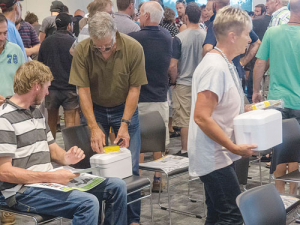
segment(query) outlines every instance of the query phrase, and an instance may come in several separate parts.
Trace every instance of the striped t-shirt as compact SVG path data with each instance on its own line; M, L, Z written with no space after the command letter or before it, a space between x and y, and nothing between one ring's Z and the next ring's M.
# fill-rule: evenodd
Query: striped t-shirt
M38 171L45 172L53 169L50 157L49 145L55 142L44 117L38 108L32 107L29 109L25 109L18 106L6 98L6 102L0 107L0 157L12 157L12 166L33 171ZM1 192L5 198L8 205L11 206L15 204L15 198L13 198L17 191L21 189L22 185L5 182L0 182L0 188Z

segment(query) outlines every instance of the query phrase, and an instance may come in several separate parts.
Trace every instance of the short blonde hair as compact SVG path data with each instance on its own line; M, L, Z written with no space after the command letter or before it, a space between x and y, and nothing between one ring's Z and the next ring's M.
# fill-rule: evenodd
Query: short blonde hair
M249 26L252 28L252 21L250 17L247 13L247 12L235 7L230 6L226 6L218 11L215 19L213 23L213 30L216 37L217 41L222 37L226 37L229 32L233 32L237 35L241 35L245 28Z
M36 83L41 84L39 85L44 85L45 83L53 80L53 76L49 67L44 65L40 62L34 60L34 61L27 62L21 65L17 70L14 77L14 92L19 95L22 95L28 93L32 88L32 86Z
M89 4L87 8L89 13L89 18L94 16L97 12L104 12L104 11L109 3L112 7L113 4L111 0L95 0Z

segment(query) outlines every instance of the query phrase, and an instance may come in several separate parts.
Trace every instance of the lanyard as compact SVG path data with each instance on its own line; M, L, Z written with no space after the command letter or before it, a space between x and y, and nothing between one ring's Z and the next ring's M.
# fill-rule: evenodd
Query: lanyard
M214 48L218 51L219 51L225 60L227 64L233 80L238 91L240 96L241 101L240 114L244 113L244 93L242 87L241 81L238 76L238 73L235 66L229 62L229 61L224 53L219 48L215 47Z

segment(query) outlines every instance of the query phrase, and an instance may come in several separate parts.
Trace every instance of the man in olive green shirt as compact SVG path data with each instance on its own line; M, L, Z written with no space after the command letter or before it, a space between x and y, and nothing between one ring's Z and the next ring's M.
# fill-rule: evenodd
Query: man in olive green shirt
M78 86L81 108L91 132L91 146L93 150L98 153L103 153L103 147L105 144L105 135L100 129L97 124L98 121L104 129L107 136L111 126L116 134L115 145L121 138L120 146L129 148L132 154L133 174L139 176L140 135L137 106L140 92L141 85L147 84L144 54L142 46L136 41L128 36L117 32L114 20L108 13L102 12L97 12L89 21L89 28L90 38L79 43L75 50L71 70L69 83ZM128 224L134 225L139 223L140 217L140 202L136 202L128 207Z

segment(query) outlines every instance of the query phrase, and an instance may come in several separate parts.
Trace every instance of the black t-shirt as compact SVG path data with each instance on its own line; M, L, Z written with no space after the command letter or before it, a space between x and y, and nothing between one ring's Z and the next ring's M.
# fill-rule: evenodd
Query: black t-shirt
M168 81L168 70L172 54L172 38L169 32L165 29L161 27L157 26L148 26L141 29L142 31L134 32L127 34L137 40L143 47L145 56L145 64L148 84L141 87L141 91L140 95L139 102L163 102L167 101Z
M73 18L73 24L74 24L73 28L73 32L77 38L79 34L79 22L83 17L79 15L74 17Z
M209 26L208 26L206 38L203 45L208 44L212 44L210 45L216 46L217 42L216 38L213 31L213 22L211 22ZM236 57L232 60L232 61L236 67L238 73L240 78L244 77L245 72L244 71L244 70L240 64L240 55ZM255 43L258 39L258 37L254 31L252 29L250 33L250 39L251 37L252 41L251 43Z
M69 84L69 78L72 61L72 57L69 52L70 49L75 40L71 33L67 31L59 31L59 29L56 33L50 36L43 41L40 48L38 57L38 61L43 63L49 67L55 79L51 83L49 89L69 90L76 90L75 86Z

